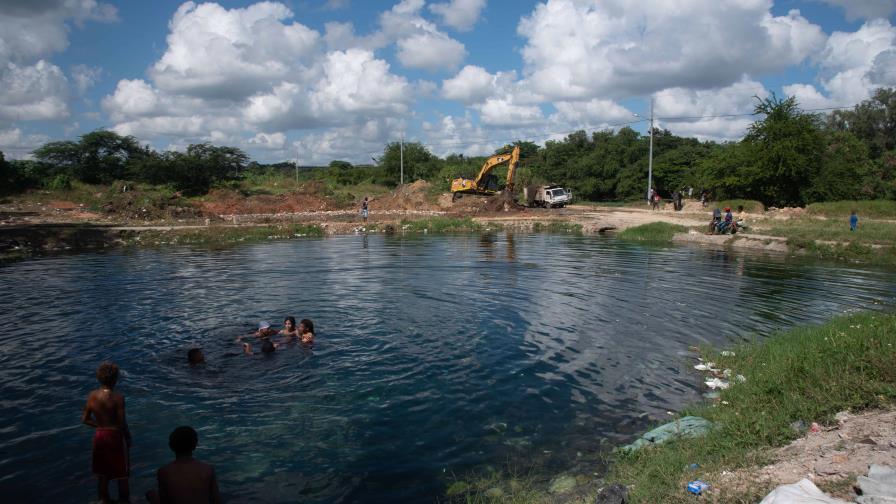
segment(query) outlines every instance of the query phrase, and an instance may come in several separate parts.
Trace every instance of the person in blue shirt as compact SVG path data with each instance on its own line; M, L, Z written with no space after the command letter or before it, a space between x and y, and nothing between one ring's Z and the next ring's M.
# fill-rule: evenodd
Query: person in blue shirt
M849 221L850 223L850 230L852 231L856 231L858 222L858 218L855 210L854 209L851 213Z

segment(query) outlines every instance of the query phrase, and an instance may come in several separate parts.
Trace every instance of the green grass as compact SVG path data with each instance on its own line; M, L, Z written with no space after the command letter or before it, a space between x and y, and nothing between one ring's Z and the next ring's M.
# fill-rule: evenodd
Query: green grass
M824 220L809 218L803 218L783 221L770 221L760 224L756 231L760 233L788 238L788 245L792 250L815 258L831 260L842 260L888 266L896 265L896 223L873 221L860 221L857 231L850 231L848 221L844 219Z
M462 218L435 216L422 219L405 219L401 221L401 226L405 231L412 232L454 233L465 232L478 232L484 229L483 225L474 221L468 217Z
M778 236L782 236L798 240L811 241L817 240L843 242L854 242L867 245L873 244L892 245L896 239L896 223L867 221L860 220L857 232L850 231L848 219L829 220L811 219L792 219L783 221L768 221L759 225L763 233Z
M716 207L722 209L728 207L734 212L736 212L740 206L743 206L745 211L751 213L761 213L765 211L765 207L763 203L755 200L731 199L715 202L709 202L707 205L707 209L711 210Z
M686 482L698 476L710 480L723 471L748 467L767 461L769 449L784 445L798 436L789 426L794 421L831 423L836 412L891 406L896 400L896 315L858 314L839 318L820 326L800 328L773 335L767 341L747 343L735 348L736 358L707 354L714 363L746 377L746 381L722 392L720 399L728 404L696 406L682 413L702 416L714 422L717 427L702 439L675 441L628 455L620 454L606 480L629 485L632 503L691 503L694 498L685 491ZM720 488L720 502L756 502L767 489L758 487L744 493L728 492ZM686 468L693 463L701 464L698 475Z
M168 231L155 230L135 231L125 232L123 239L126 245L222 245L297 238L302 237L319 237L324 235L324 231L320 226L303 224L284 224L278 225L225 227L226 226L210 226L205 228L175 229Z
M550 221L548 222L535 222L532 228L533 232L562 233L582 234L582 225L576 223L561 221Z
M618 234L618 238L623 240L632 241L658 243L667 243L672 241L674 234L687 231L687 227L661 222L650 223L628 228Z
M896 201L892 200L868 200L866 201L843 201L819 203L814 203L807 206L807 211L810 215L831 218L841 218L844 223L854 209L862 222L861 219L869 218L874 219L896 219Z

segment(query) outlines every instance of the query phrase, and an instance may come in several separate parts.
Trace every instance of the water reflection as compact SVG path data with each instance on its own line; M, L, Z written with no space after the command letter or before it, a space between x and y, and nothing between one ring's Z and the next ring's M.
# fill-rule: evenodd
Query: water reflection
M894 303L893 273L687 248L643 248L604 238L562 235L466 235L442 237L398 234L280 242L221 250L138 250L45 259L0 267L0 286L14 294L0 299L0 324L13 329L0 343L0 373L6 400L0 437L0 491L14 502L40 497L53 502L82 501L91 497L93 485L87 464L90 432L74 423L98 361L114 359L124 368L123 385L135 438L133 486L137 492L151 486L155 469L170 458L164 439L174 425L193 424L202 437L198 456L217 465L222 487L232 500L264 502L371 502L430 501L444 489L443 474L517 458L561 470L580 463L592 469L602 441L616 442L668 411L699 398L699 381L684 358L688 346L704 342L716 344L830 316L848 309L877 307ZM282 320L285 315L312 318L318 330L314 353L294 346L267 358L244 358L232 340L262 319ZM209 364L201 369L184 366L184 351L201 345Z

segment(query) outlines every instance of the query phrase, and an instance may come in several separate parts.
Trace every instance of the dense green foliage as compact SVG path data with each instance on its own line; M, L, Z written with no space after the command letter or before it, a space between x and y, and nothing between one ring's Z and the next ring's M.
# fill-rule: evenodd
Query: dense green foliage
M879 89L872 98L851 109L824 116L802 112L794 98L758 98L754 113L757 118L742 141L720 143L676 136L664 129L654 129L654 186L666 199L675 191L693 187L695 198L704 188L716 199L751 199L769 206L796 205L838 200L896 199L896 89ZM260 177L296 169L292 162L267 165L249 163L246 155L237 148L201 144L189 146L185 152L158 152L139 144L134 138L100 130L81 136L78 141L50 142L34 151L34 161L0 162L0 179L6 192L34 187L65 189L74 181L101 183L125 180L167 185L189 194L202 194L212 187L246 177ZM522 148L517 187L533 183L556 183L569 187L580 200L629 200L643 198L647 190L648 137L625 126L617 131L574 132L562 140L548 140L543 148L528 140L514 143ZM318 180L340 188L368 184L393 187L399 183L402 157L405 183L423 179L433 183L434 190L447 191L453 177L475 177L486 158L452 154L440 159L418 142L399 143L389 143L373 165L356 166L338 159L326 167L301 168L298 175L301 180ZM503 185L507 167L501 166L492 171ZM495 152L508 152L514 145L505 145Z
M34 159L3 163L4 190L11 191L37 187L52 189L68 189L73 181L95 184L107 184L117 181L132 181L160 185L168 185L187 194L204 194L215 184L239 177L246 166L249 157L238 148L214 146L210 144L194 144L187 147L186 152L169 151L160 153L139 144L133 136L122 136L110 131L98 130L81 136L78 141L60 141L48 143L33 151Z

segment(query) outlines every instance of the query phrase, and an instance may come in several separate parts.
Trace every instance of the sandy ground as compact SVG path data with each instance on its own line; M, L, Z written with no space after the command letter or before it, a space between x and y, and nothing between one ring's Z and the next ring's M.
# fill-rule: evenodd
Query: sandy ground
M838 498L851 500L855 497L848 482L854 480L856 476L867 474L870 464L896 466L896 410L867 412L855 415L844 412L837 415L838 424L828 428L822 428L820 432L809 432L789 445L775 450L772 454L773 463L763 467L755 467L713 476L712 484L721 491L739 493L751 488L763 488L769 491L778 485L794 483L804 478L808 478L821 488L837 488L829 493ZM848 484L836 485L845 480Z

